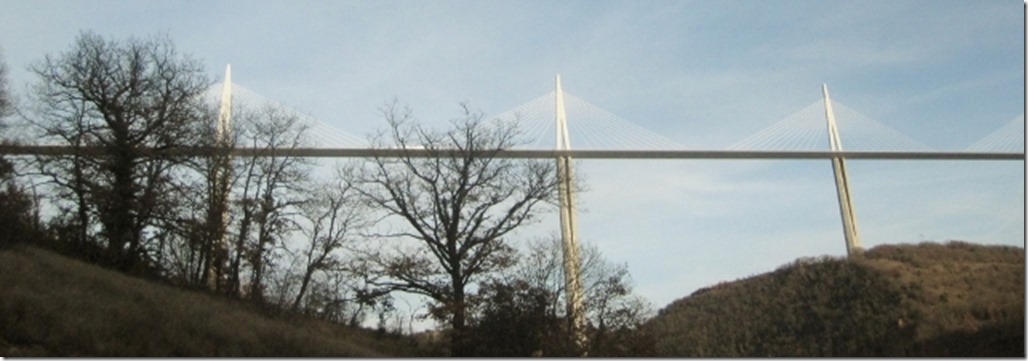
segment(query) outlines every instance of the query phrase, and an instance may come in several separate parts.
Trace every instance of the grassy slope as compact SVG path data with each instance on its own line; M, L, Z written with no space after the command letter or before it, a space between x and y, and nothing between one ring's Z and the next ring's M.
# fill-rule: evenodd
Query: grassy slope
M247 305L205 294L152 283L96 267L35 248L0 250L0 356L269 356L288 357L311 356L381 356L408 354L409 348L394 340L380 339L365 331L349 329L321 321L263 317Z
M974 245L952 242L945 245L926 243L918 245L882 246L869 250L858 260L827 259L801 260L767 273L697 291L692 295L674 302L647 324L646 329L654 337L657 354L663 356L759 356L776 355L809 356L1024 356L1025 265L1023 248Z
M851 261L835 259L800 260L775 271L701 290L666 307L644 329L653 337L657 356L756 356L777 355L812 356L1024 356L1024 252L1021 248L977 246L952 242L946 245L880 246L866 252L862 260ZM419 353L407 342L379 338L368 332L346 328L316 320L261 317L246 304L129 277L31 247L0 251L0 356L358 356L413 355Z

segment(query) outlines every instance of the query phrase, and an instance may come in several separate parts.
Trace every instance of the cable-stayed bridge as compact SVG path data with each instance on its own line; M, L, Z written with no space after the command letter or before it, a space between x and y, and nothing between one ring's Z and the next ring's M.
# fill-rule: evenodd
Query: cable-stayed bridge
M550 92L512 109L489 117L510 120L516 118L524 135L524 144L502 152L498 156L522 158L550 158L563 154L582 159L829 159L838 156L854 159L913 159L1024 160L1024 115L1020 115L963 150L938 150L866 116L838 101L833 101L839 132L845 146L838 150L830 149L823 99L818 100L773 124L721 149L700 149L686 145L644 128L569 93L563 94L572 148L563 150L555 149L555 92ZM288 150L279 149L279 154L309 157L354 157L385 156L405 154L420 155L429 153L425 150L374 148L363 138L265 97L243 86L233 83L232 94L234 106L252 108L271 106L286 110L297 116L310 127L311 146ZM72 151L58 143L44 142L3 147L2 154L62 154ZM211 86L208 97L216 102L220 97L222 83ZM240 148L235 153L240 156L260 155L259 150Z
M1024 115L1020 115L963 150L938 150L866 116L838 101L832 100L840 134L845 140L844 151L830 151L824 99L820 99L769 126L722 149L700 149L686 145L644 128L569 93L563 92L568 130L574 148L565 151L580 158L703 158L714 157L737 158L826 158L839 154L849 157L868 159L920 158L961 159L1024 159ZM555 152L556 136L555 105L556 93L552 91L511 109L486 118L492 119L517 120L525 141L507 155L518 157L552 156ZM367 140L311 116L292 111L309 125L313 143L310 156L331 157L334 150L359 150L372 148ZM234 103L243 107L268 105L283 108L290 108L234 83L232 88ZM341 151L339 156L360 156ZM218 95L212 92L212 99L218 99ZM221 87L220 83L211 89Z
M525 139L524 144L490 155L500 157L556 159L560 160L581 159L825 159L832 160L840 209L846 236L848 253L861 249L845 163L847 159L969 160L1024 160L1024 118L1023 114L963 150L937 150L882 123L868 117L842 103L830 100L827 86L822 86L822 98L757 132L723 149L694 149L646 129L571 94L562 91L558 77L555 90L507 111L490 117L517 121ZM446 156L456 152L440 149L373 147L360 138L307 116L312 129L310 133L316 137L317 147L275 150L277 154L307 157L429 157ZM238 85L232 85L231 96L244 103L275 103ZM261 149L237 149L237 154L243 156L261 156Z
M644 128L569 93L563 92L564 107L567 114L567 127L572 148L556 150L556 92L552 91L507 111L487 117L491 119L516 120L523 134L524 143L497 155L503 157L528 158L550 158L563 154L583 159L830 159L837 156L855 159L909 159L1024 160L1024 115L1020 115L977 142L962 150L937 150L880 122L876 121L837 101L832 101L840 135L846 144L838 150L831 150L825 116L825 102L822 98L775 123L722 149L700 149L686 145ZM293 111L311 127L313 146L291 150L284 154L308 157L356 157L410 155L427 155L429 151L416 149L374 148L364 139L308 115ZM250 106L266 105L289 108L237 84L232 85L233 100L237 105ZM240 148L238 155L255 155L259 153Z
M509 120L517 119L526 142L497 155L518 158L552 158L563 153L581 159L830 159L838 155L854 159L937 159L1024 160L1024 116L1020 116L963 150L937 150L880 122L874 120L837 101L833 102L838 122L838 130L846 145L840 150L830 150L823 98L789 116L723 149L696 149L646 129L569 93L563 93L572 148L564 150L556 150L555 92L550 92L507 111L488 117ZM312 117L302 115L312 127L310 133L314 138L315 146L293 150L292 155L312 157L362 157L429 153L415 149L372 148L366 140ZM237 84L233 89L236 99L244 99L243 104L273 102ZM242 149L240 155L250 153Z
M561 91L558 77L556 90L489 118L517 120L526 140L521 145L489 155L499 157L556 159L825 159L833 161L841 207L848 208L848 180L845 173L845 159L967 160L1005 160L1024 161L1024 114L1020 115L963 150L936 150L839 102L830 101L827 86L822 87L822 98L761 130L723 149L694 149L646 129L571 94ZM316 157L433 157L452 155L457 150L371 146L366 140L272 100L232 82L228 71L225 80L232 86L224 87L224 82L211 87L207 95L212 101L222 101L223 111L237 107L253 109L275 107L297 117L308 126L313 146L275 149L274 154L281 156ZM0 153L13 155L99 154L102 150L47 143L38 144L0 145ZM269 156L268 149L238 147L233 150L235 156ZM183 149L184 154L205 155L207 149ZM854 242L848 242L848 250L860 247ZM232 128L237 125L218 125Z
M822 86L822 98L779 121L722 149L700 149L692 148L637 125L573 95L562 92L558 76L555 90L505 112L489 117L516 121L524 134L524 144L488 155L498 157L556 159L560 185L560 217L565 256L565 269L568 310L576 328L582 328L581 311L582 295L578 281L577 230L572 168L572 159L831 159L847 251L851 255L862 250L845 161L851 159L968 160L1007 160L1024 161L1024 115L1020 115L963 150L937 150L880 122L874 120L841 103L830 100L827 86ZM436 157L457 155L457 150L413 148L374 147L361 138L266 98L227 79L228 87L217 83L208 95L212 100L221 101L223 106L218 128L229 131L239 125L227 123L233 118L230 110L237 106L256 108L268 106L286 110L307 125L314 144L310 147L275 149L273 155L305 157ZM31 155L88 153L101 154L102 150L41 143L37 144L0 145L0 154ZM264 156L272 154L264 149L239 147L232 150L235 156ZM184 154L205 155L210 149L183 149Z

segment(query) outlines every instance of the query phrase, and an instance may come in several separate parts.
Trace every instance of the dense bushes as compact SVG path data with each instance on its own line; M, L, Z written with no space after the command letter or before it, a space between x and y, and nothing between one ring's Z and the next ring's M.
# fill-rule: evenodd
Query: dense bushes
M471 341L474 355L485 357L522 357L532 355L561 356L570 356L571 349L566 349L566 320L559 317L551 306L552 291L539 287L534 287L526 282L513 282L509 284L494 282L484 285L481 295L489 301L484 303L479 315L473 323Z
M660 335L655 345L657 354L666 355L707 357L714 356L869 356L889 354L889 350L883 350L884 340L896 338L905 331L903 325L912 315L904 315L900 306L903 296L897 292L887 291L886 280L865 268L844 260L826 259L817 261L800 261L769 274L755 277L695 295L672 304L649 325L654 333Z
M45 234L36 217L36 206L28 192L14 181L14 169L12 163L0 156L0 249L15 244L37 242L45 239Z
M557 357L572 357L578 354L571 345L567 318L558 308L557 295L551 290L522 281L486 283L480 291L481 305L472 323L470 341L474 355L484 357L521 357L534 356ZM589 323L586 330L588 341L586 352L589 357L648 356L652 354L652 340L637 327L642 320L621 323L616 317L608 315ZM620 312L636 312L638 308L627 307L616 310ZM635 320L637 316L628 316Z
M917 326L914 341L917 345L908 353L921 356L964 356L971 344L986 344L995 339L987 330L1019 330L1020 350L1016 355L1024 355L1025 287L1024 248L1005 246L985 246L959 242L951 242L944 244L926 242L916 245L885 245L868 251L865 256L867 266L888 276L898 288L920 296L911 298L908 308L925 316ZM954 335L965 335L964 341L959 343L938 340L954 339ZM1012 324L1020 327L1006 326Z
M654 351L661 356L709 357L806 356L1020 356L1024 356L1024 250L1011 247L982 246L952 242L945 245L935 244L884 246L869 250L857 259L802 259L770 273L704 289L665 308L643 328L654 336Z

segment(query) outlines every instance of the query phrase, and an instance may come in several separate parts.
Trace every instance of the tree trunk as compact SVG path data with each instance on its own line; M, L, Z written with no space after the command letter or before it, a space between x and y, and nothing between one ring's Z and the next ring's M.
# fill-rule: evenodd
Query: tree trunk
M294 310L298 310L301 301L308 287L315 269L314 267L308 266L302 279L299 291L293 303L292 307Z
M252 222L252 212L248 203L244 195L242 214L242 218L240 222L240 226L239 233L236 239L235 246L235 252L231 261L229 283L228 287L233 295L240 296L242 283L241 276L241 266L243 255L245 251L245 246L246 240L249 236Z
M218 154L209 165L207 177L208 182L207 197L206 232L206 246L205 250L208 254L206 258L205 269L205 281L208 288L214 291L221 291L225 285L223 279L226 270L227 254L227 220L230 164L227 157L222 154Z
M114 179L111 197L108 222L109 250L113 261L123 270L131 269L135 260L135 253L138 241L133 233L133 225L135 216L133 200L135 195L132 164L134 160L127 149L119 147L115 152L112 168Z
M249 288L249 298L258 301L263 301L263 291L261 286L263 282L263 244L259 241L256 249L252 252L251 257L252 270L253 274L251 280Z
M451 356L456 357L465 357L472 356L470 348L468 344L466 331L466 304L465 289L459 268L455 268L452 274L453 293L452 304L453 318L452 316L451 325L453 333L451 344Z
M74 159L74 163L73 167L74 171L74 191L78 205L77 210L77 216L78 222L77 229L78 245L84 247L81 249L87 249L83 246L88 242L89 208L86 191L86 187L82 170L80 156L76 155Z

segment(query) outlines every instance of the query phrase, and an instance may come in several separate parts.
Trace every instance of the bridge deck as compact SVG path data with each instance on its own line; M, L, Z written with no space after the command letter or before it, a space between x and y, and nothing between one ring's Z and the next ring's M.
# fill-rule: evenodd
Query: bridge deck
M1025 153L1005 152L927 151L760 151L738 150L600 150L586 149L564 150L545 150L509 149L497 152L492 156L507 158L526 158L545 159L566 156L581 159L829 159L840 157L851 159L909 160L1025 160ZM277 155L285 156L319 158L341 158L406 157L436 157L458 155L458 150L444 150L381 148L300 148L271 150L254 148L236 148L231 151L234 156L248 157ZM70 155L74 154L97 155L102 153L102 149L95 147L47 146L27 145L0 145L0 154L13 155ZM176 150L175 154L195 156L211 155L211 148L185 148ZM482 155L493 152L481 151Z

